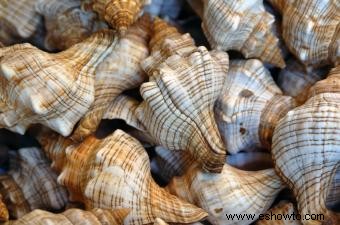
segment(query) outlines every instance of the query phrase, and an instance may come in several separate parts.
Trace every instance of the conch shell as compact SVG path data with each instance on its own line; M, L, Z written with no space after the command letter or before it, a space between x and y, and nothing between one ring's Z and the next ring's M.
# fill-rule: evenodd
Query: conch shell
M129 209L122 209L114 211L102 209L93 209L89 211L85 211L80 209L69 209L59 214L54 214L50 212L37 209L28 214L27 214L18 220L14 221L11 225L64 225L85 225L83 224L92 225L121 225L125 216L129 213Z
M277 123L288 111L296 106L296 103L292 97L286 96L282 96L282 92L276 85L271 76L269 71L265 68L261 61L254 59L249 60L239 60L231 61L229 71L221 94L216 104L215 110L217 122L223 139L227 147L228 152L234 154L242 150L252 151L254 147L270 149L272 134Z
M314 0L301 0L297 1L291 0L268 0L272 5L281 12L283 18L282 23L283 37L289 49L303 64L315 67L327 64L334 64L339 63L340 57L340 46L339 42L340 34L340 17L339 13L340 7L339 1L335 0L326 0L322 1Z
M181 177L175 177L167 187L169 191L177 196L201 207L209 213L208 221L214 225L245 224L249 224L258 218L259 214L266 212L273 202L276 196L284 186L281 182L280 178L276 175L274 170L270 169L258 171L242 171L225 164L221 174L213 174L202 171L197 165L193 164L185 174ZM227 214L255 214L254 219L246 218L238 220L237 218L233 219L226 217Z
M128 29L125 36L119 39L113 48L112 52L100 64L96 70L95 85L95 99L90 109L80 121L78 126L72 135L72 139L79 141L94 132L97 128L110 103L120 94L125 90L131 89L139 86L144 81L146 77L140 65L141 61L147 57L149 53L148 46L148 42L150 31L150 17L144 16Z
M272 153L275 164L275 168L281 177L293 191L297 199L298 209L302 217L308 214L324 214L324 220L314 221L315 224L325 224L336 225L340 220L340 214L332 210L339 204L340 195L339 197L340 153L340 134L339 130L340 124L340 65L331 71L327 79L318 82L311 88L309 100L303 105L290 111L277 125L273 136ZM308 221L302 221L303 224L308 224Z
M44 18L47 34L45 40L45 47L49 50L65 50L73 45L82 41L92 34L95 30L106 27L95 20L96 16L95 13L82 11L80 8L80 0L37 0L36 9Z
M202 18L203 21L202 26L204 32L211 46L214 48L222 50L235 50L239 51L247 58L257 58L265 62L272 64L281 68L285 67L285 63L282 56L281 51L278 45L278 39L275 35L272 28L274 20L274 17L269 13L265 11L262 0L241 0L237 1L229 0L204 0L204 10Z
M142 7L150 2L147 0L92 0L92 7L94 11L98 13L100 17L106 21L110 26L116 30L121 34L125 34L130 25L131 25L137 20L141 13Z
M67 197L67 191L57 183L57 176L51 169L47 160L40 149L34 148L23 148L18 151L18 155L15 163L11 165L14 168L9 171L8 174L0 177L0 191L9 210L12 217L19 218L32 210L40 208L41 209L60 210L66 205Z
M289 202L281 201L280 203L273 208L264 214L263 219L258 220L255 225L301 225L301 222L297 219L300 219L296 216L298 215L297 211L295 209L293 204ZM290 219L287 218L288 215ZM287 219L283 218L286 217Z
M278 76L278 85L281 89L285 95L292 96L299 104L303 104L307 100L308 96L308 92L309 88L315 84L318 80L324 79L328 71L326 68L320 69L314 69L308 66L307 68L296 60L289 60L286 67L282 70L280 72Z
M3 33L12 37L23 38L28 38L32 36L37 31L38 27L41 22L41 18L35 10L35 5L37 1L35 0L24 0L16 1L0 0L0 33ZM0 40L7 44L11 44L15 41L1 36L0 34Z
M94 34L89 38L63 52L56 54L49 54L38 49L29 44L23 44L15 45L10 47L0 48L0 65L1 101L0 126L21 134L23 134L30 124L40 123L65 136L69 135L77 122L89 109L94 99L94 71L97 66L110 51L113 44L113 32L105 30Z
M2 197L0 193L0 223L7 221L9 219L9 215L8 210L6 206L2 200Z
M90 136L84 140L81 144L69 147L66 151L66 155L67 163L58 179L59 182L67 187L70 192L72 200L84 202L87 208L100 208L107 209L128 208L132 210L123 222L127 225L135 225L153 223L154 219L161 216L166 222L183 223L197 222L207 216L204 211L171 195L161 188L152 180L148 155L139 142L135 139L120 130L116 130L114 133L104 139L100 140Z

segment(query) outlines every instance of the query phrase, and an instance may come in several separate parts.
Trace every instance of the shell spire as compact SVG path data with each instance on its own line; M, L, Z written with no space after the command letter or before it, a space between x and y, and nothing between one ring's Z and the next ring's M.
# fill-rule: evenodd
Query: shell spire
M340 134L339 130L340 124L340 66L332 70L326 79L318 82L310 89L310 96L305 104L289 112L285 117L281 119L275 129L273 137L272 152L273 158L275 162L275 168L281 177L293 191L297 200L298 209L302 218L307 214L323 214L323 218L318 217L314 224L325 224L336 225L340 220L340 214L335 210L339 203L340 146ZM309 221L300 221L305 225Z
M201 207L209 213L208 221L214 225L245 224L249 224L254 221L257 217L252 220L246 218L242 220L226 218L226 214L233 214L237 213L258 215L267 211L275 199L278 194L284 187L280 179L275 173L273 169L257 171L242 171L225 164L222 170L221 174L212 174L203 171L194 163L182 177L174 177L167 187L169 192L177 196Z
M149 82L143 83L140 89L141 94L144 100L136 110L136 114L139 120L158 143L163 146L171 150L188 150L199 161L206 170L213 172L220 172L225 161L226 155L226 150L220 136L215 120L213 110L214 105L220 93L228 68L228 54L221 52L208 52L205 47L191 47L191 51L186 51L182 52L178 49L173 55L163 58L163 63L157 64L159 52L156 52L143 62L143 66L150 77ZM169 39L163 43L163 47L170 49L169 46L176 45L176 40Z
M256 58L274 65L281 68L285 67L285 63L278 45L278 39L275 35L272 28L274 20L272 15L265 11L262 0L244 0L238 1L204 0L204 8L202 28L211 46L214 48L222 50L234 50L239 51L247 58Z
M145 80L146 76L140 65L141 61L145 59L149 54L148 47L148 42L150 35L150 18L147 16L142 16L135 24L130 27L124 37L121 37L114 46L110 54L100 63L96 70L95 85L95 98L91 107L81 120L72 135L72 140L80 141L87 136L95 132L109 105L112 102L125 90L136 88Z
M272 134L278 121L290 110L296 106L295 100L291 97L287 96L283 96L281 91L276 85L269 72L264 66L261 61L254 59L249 60L239 60L231 61L230 66L229 73L224 84L223 90L216 104L215 111L217 122L222 137L227 147L228 152L234 154L242 150L252 151L254 147L270 149L271 145Z
M1 90L0 88L1 98L0 103L2 107L0 118L0 126L22 134L24 133L29 125L36 123L42 124L65 136L69 135L72 131L74 126L80 118L84 115L91 105L94 99L94 72L99 63L103 60L110 51L113 44L113 33L110 31L103 31L94 34L89 38L82 42L77 44L65 51L55 54L49 54L38 49L29 44L22 44L0 49L0 58Z
M67 187L70 192L72 200L83 201L87 208L102 208L107 209L128 208L132 210L125 219L123 224L130 225L138 225L152 223L156 217L162 217L166 222L181 223L197 222L207 216L203 210L181 200L170 194L156 184L151 177L149 159L146 152L138 141L120 130L116 130L113 134L101 140L95 138L91 136L85 139L81 144L69 147L66 151L66 155L67 163L58 179L59 182Z

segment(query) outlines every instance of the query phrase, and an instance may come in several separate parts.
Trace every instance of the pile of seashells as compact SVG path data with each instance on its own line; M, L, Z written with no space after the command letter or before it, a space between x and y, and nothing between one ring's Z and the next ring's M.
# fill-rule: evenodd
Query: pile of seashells
M340 0L76 0L0 0L0 127L8 130L0 132L0 224L7 225L82 225L203 224L222 225L237 224L278 225L283 224L340 225ZM258 220L259 216L266 213L279 214L322 215L312 220ZM255 215L250 217L230 219L229 215ZM195 36L207 42L198 46ZM30 139L34 144L19 144L25 139ZM200 21L201 26L190 25L192 21Z

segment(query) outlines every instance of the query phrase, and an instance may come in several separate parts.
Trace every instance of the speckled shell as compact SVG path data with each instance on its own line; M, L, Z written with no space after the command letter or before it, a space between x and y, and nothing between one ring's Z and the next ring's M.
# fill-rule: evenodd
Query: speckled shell
M166 222L183 223L188 223L198 221L207 216L204 211L171 195L161 188L152 180L148 155L139 142L135 139L120 130L116 130L112 135L100 140L91 136L85 139L81 144L69 147L66 151L66 155L67 163L58 179L59 182L67 187L71 195L71 199L84 202L88 208L102 208L107 209L128 208L132 210L125 219L123 224L130 225L139 225L153 223L154 219L161 216Z
M315 0L269 0L270 3L281 12L283 18L282 23L283 37L290 51L304 64L316 67L326 64L335 64L340 62L340 16L339 12L340 8L340 2L336 0L325 0L321 1Z
M95 209L88 211L77 209L69 209L59 214L54 214L50 212L37 209L17 220L12 223L12 225L65 225L121 225L124 218L129 212L129 209L124 209L113 211L102 209Z
M95 13L82 11L80 8L80 0L71 0L73 1L66 0L37 0L36 9L40 14L44 16L45 25L47 32L45 39L45 47L49 50L65 50L73 45L82 41L92 34L95 31L100 28L104 28L106 27L95 20L96 16Z
M228 152L234 154L242 150L250 151L257 147L270 149L272 134L278 120L284 116L288 111L296 106L294 99L287 96L282 96L281 90L277 87L272 78L269 71L265 68L261 61L254 59L249 60L239 60L231 61L229 71L221 94L216 104L215 111L217 121L221 135L227 147Z
M108 107L110 102L114 101L117 96L125 90L131 89L137 87L145 80L146 76L140 65L141 61L145 59L149 54L148 47L148 42L150 31L150 18L144 15L141 19L128 29L125 36L119 39L113 48L112 52L100 64L96 70L95 85L95 99L90 109L80 121L78 126L72 135L72 139L77 140L81 140L95 131L104 115Z
M19 218L32 210L40 208L40 209L59 210L63 208L66 204L67 198L67 191L57 183L57 176L51 169L47 160L40 149L34 148L23 148L18 151L17 158L13 157L16 160L11 164L11 168L8 174L0 177L0 192L10 212L11 217L15 218Z
M207 38L212 47L223 50L235 50L239 51L247 58L257 58L261 60L282 68L286 65L282 57L277 38L274 34L272 28L274 18L272 15L265 11L262 0L242 0L238 1L228 0L203 0L204 6L202 27Z
M299 213L295 210L293 203L282 201L280 203L275 206L267 212L262 215L264 215L262 220L258 220L255 225L302 225L300 221L298 220L296 215ZM288 216L292 219L284 219L284 216ZM295 217L292 217L294 213Z
M128 27L134 23L138 18L141 12L143 5L150 2L147 0L92 0L92 6L93 10L97 12L101 18L105 19L105 21L109 23L112 28L116 29L119 33L123 34L127 31Z
M328 72L327 68L321 69L314 69L310 67L305 67L295 59L292 59L287 62L287 67L280 71L278 78L278 85L286 96L287 95L294 97L299 104L303 104L307 100L308 96L308 89L312 86L318 81L324 78Z
M239 220L236 219L232 220L227 218L225 214L255 214L257 219L259 214L266 212L279 192L284 187L280 179L275 173L273 169L264 170L252 172L242 171L225 164L221 174L213 174L202 171L198 166L194 164L189 169L183 176L174 178L167 187L170 192L180 197L205 209L209 214L208 221L214 225L245 224L250 224L253 220L249 219Z
M318 82L310 89L310 97L305 104L289 112L277 125L273 136L272 153L277 172L293 191L296 197L298 205L298 210L302 217L308 214L324 214L324 221L313 221L313 224L325 224L336 225L340 219L340 214L334 210L340 198L339 194L340 144L340 100L340 65L331 71L327 79ZM304 224L308 224L308 221L300 221Z
M1 95L0 104L1 108L0 121L0 126L21 134L23 134L29 125L36 123L40 123L48 127L65 136L69 135L77 122L87 111L90 107L94 99L94 72L96 67L110 51L113 44L113 33L108 30L96 33L91 36L91 37L67 50L56 54L49 54L38 49L29 44L22 44L0 49L0 74L2 74L0 81L1 86L0 91Z
M171 150L187 150L201 163L204 169L213 172L220 172L224 163L226 155L226 150L221 139L214 117L213 107L221 91L228 68L228 57L227 53L215 51L209 53L205 47L186 46L182 49L180 39L171 39L165 39L160 51L153 52L151 56L144 61L142 65L144 69L149 75L149 82L143 83L140 89L141 94L144 100L139 106L136 111L137 117L154 139L161 145Z
M0 0L0 40L6 44L10 44L16 42L15 38L28 38L32 36L37 30L38 26L41 22L41 18L35 9L36 0L22 0L18 1Z
M2 196L0 193L0 223L7 221L8 221L9 217L8 209L7 208L5 204L2 200Z

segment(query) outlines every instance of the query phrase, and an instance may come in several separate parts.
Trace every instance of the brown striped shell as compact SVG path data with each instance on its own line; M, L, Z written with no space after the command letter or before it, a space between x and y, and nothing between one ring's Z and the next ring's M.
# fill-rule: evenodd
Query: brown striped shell
M146 0L92 0L92 6L93 10L97 12L101 18L105 19L105 21L109 23L112 28L116 29L119 33L123 34L127 31L128 27L134 23L138 18L140 16L141 12L143 6L149 2Z
M13 221L12 225L47 225L45 224L54 225L115 225L121 225L124 218L130 211L127 209L116 210L114 211L102 209L93 209L89 211L85 211L80 209L69 209L59 214L55 214L50 212L37 209L17 220Z
M224 84L222 92L216 104L215 111L218 126L222 137L227 147L228 152L234 154L242 150L251 151L255 148L263 148L270 149L272 134L277 123L288 111L296 106L294 99L288 96L283 96L281 91L274 82L269 72L264 66L261 61L254 59L249 60L239 60L231 61L229 71Z
M82 41L92 34L95 31L101 28L105 28L105 25L100 23L95 20L96 16L93 12L86 12L80 9L80 0L71 0L73 1L65 0L37 0L36 9L40 14L44 16L45 25L47 32L45 39L45 47L49 50L65 50L73 45Z
M138 87L145 80L146 76L140 65L141 61L145 59L149 54L148 45L148 41L150 34L150 19L148 16L144 16L126 31L126 35L119 39L108 56L101 62L96 70L95 85L95 99L89 110L80 121L72 136L72 139L79 141L92 133L96 130L110 103L121 93L126 90Z
M181 39L166 39L163 44L160 51L153 52L151 56L144 61L142 66L149 76L149 82L143 83L140 89L141 94L144 100L139 106L136 111L137 117L154 139L161 145L171 150L185 150L191 152L195 159L201 163L204 169L213 172L220 172L225 161L226 154L226 150L222 141L215 121L213 109L215 103L222 88L223 84L228 68L228 54L216 51L208 52L204 46L198 47L190 45L181 49Z
M213 174L202 171L198 166L194 164L189 169L182 177L175 177L167 187L169 191L177 196L201 207L209 213L208 221L214 225L245 224L249 224L257 218L262 213L266 212L269 208L277 195L284 187L280 179L275 173L273 169L257 171L242 171L225 164L221 174ZM226 214L255 214L254 220L250 218L238 219L232 219L227 217Z
M157 185L151 177L149 159L146 152L138 141L120 130L116 130L112 135L100 140L91 136L85 139L81 144L69 147L66 151L66 165L63 170L58 179L59 182L67 187L70 192L72 200L76 200L84 202L88 208L98 208L109 209L128 208L132 210L125 219L123 224L130 225L139 225L151 223L158 217L162 217L166 222L183 223L188 223L198 221L207 216L203 210L183 201L168 193Z
M67 197L67 191L57 183L57 175L51 170L50 165L40 149L34 148L23 148L18 151L18 155L10 158L16 160L11 164L11 168L7 175L0 176L0 192L9 210L11 217L15 218L19 218L35 209L60 210L66 205Z
M340 2L337 0L325 0L321 1L317 0L269 0L272 5L281 12L283 18L282 21L283 38L288 48L303 64L315 67L327 64L335 64L340 62L340 16L339 12L340 8Z
M278 45L278 39L275 35L272 28L274 20L272 15L265 11L262 0L240 0L236 1L230 0L203 0L203 19L202 27L211 47L222 50L234 50L239 51L247 58L256 58L282 68L286 66L282 56L281 51Z
M315 224L325 224L336 225L340 220L340 214L335 209L339 203L339 190L340 184L339 180L340 170L340 104L340 65L331 71L327 79L318 82L310 89L310 96L305 104L289 112L285 117L281 119L274 131L272 149L272 154L275 161L275 168L281 177L293 191L297 200L299 213L303 217L308 214L324 214L324 220L314 221ZM308 221L302 221L303 224L308 224Z
M55 54L49 54L38 49L29 44L21 44L3 48L0 49L0 74L2 75L0 81L1 86L0 91L1 95L0 104L1 108L0 119L0 126L21 134L23 134L29 125L36 123L42 124L65 136L69 135L72 131L73 127L77 122L87 111L90 107L94 99L94 72L97 66L110 51L114 44L112 32L107 30L93 34L89 39L77 44L65 51Z
M5 44L9 44L13 43L18 42L18 39L22 39L31 37L37 31L38 27L41 22L41 18L35 9L36 0L24 0L16 1L0 0L0 41L4 42Z

